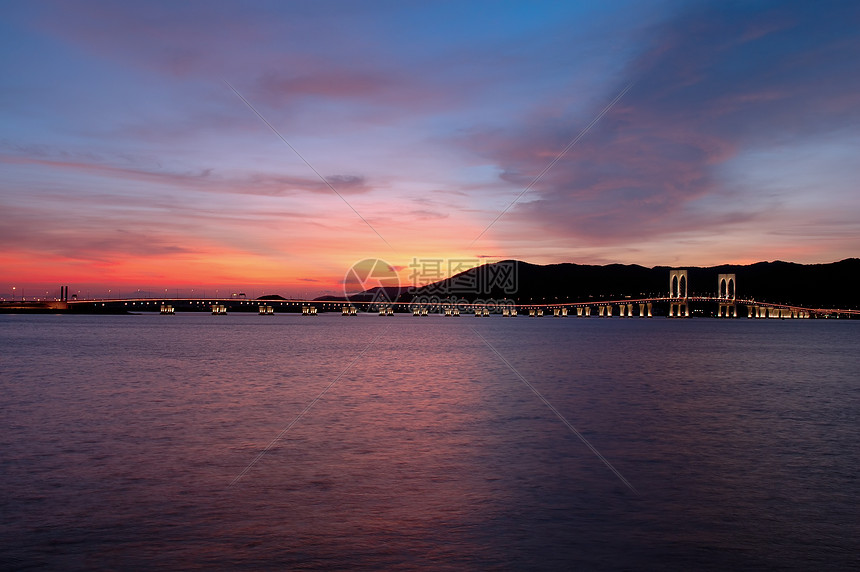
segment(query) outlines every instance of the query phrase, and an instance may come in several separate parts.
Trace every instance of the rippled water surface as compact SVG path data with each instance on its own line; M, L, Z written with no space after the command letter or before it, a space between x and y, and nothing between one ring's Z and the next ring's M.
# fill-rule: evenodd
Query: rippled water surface
M858 565L860 361L860 322L825 320L681 320L625 318L492 318L209 315L171 316L0 316L0 567L24 569L225 568L254 569L847 569ZM605 464L534 392L538 393L606 460Z

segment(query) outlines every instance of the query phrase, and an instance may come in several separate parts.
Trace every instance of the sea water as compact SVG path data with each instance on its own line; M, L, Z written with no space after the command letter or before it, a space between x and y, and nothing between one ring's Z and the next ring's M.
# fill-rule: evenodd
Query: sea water
M234 568L239 569L847 569L858 565L860 361L860 322L843 320L742 320L639 318L419 317L179 314L175 316L0 315L0 567L18 569Z

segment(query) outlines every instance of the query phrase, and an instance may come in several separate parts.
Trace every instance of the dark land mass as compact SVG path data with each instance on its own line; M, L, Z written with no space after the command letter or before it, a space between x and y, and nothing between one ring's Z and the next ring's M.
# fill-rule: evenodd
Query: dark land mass
M649 267L615 264L601 266L567 263L542 266L519 261L509 260L474 268L442 281L401 293L396 301L407 302L429 297L456 297L467 301L508 299L520 304L593 301L663 296L668 295L670 266ZM850 258L835 263L806 265L779 261L757 263L749 265L724 265L709 267L688 267L688 295L716 296L718 274L735 274L737 298L818 308L860 309L860 258ZM375 290L366 293L373 297Z

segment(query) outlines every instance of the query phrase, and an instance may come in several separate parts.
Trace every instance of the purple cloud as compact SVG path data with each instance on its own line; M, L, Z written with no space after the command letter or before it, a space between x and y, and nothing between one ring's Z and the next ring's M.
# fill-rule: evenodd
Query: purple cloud
M629 93L506 215L513 224L524 224L583 244L621 244L697 230L717 231L760 219L768 207L726 184L721 168L750 148L831 135L860 121L860 78L853 66L860 54L860 38L855 34L858 10L852 3L835 6L829 11L805 3L738 5L715 3L694 9L658 27L651 47L629 63L628 76L637 81ZM464 144L498 166L503 180L523 190L591 118L544 114L527 118L512 128L472 133ZM495 232L503 233L504 218Z

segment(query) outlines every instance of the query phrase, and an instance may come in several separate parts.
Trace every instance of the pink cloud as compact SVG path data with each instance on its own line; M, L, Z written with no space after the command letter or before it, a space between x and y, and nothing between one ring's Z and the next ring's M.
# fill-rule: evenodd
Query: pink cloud
M390 89L395 82L390 78L374 73L362 73L351 70L334 70L329 66L322 70L290 76L282 73L267 72L259 80L260 89L272 98L299 96L316 96L342 98L376 96Z
M115 166L101 162L94 156L91 161L79 156L76 160L7 154L0 154L0 163L41 166L60 170L81 172L101 177L141 181L195 189L199 191L232 194L244 194L268 196L283 196L306 192L321 194L332 194L329 184L335 188L339 193L348 195L369 192L372 188L361 175L333 175L326 177L327 184L316 177L300 177L270 173L254 173L242 176L223 176L217 173L214 168L207 168L197 172L175 172L145 168Z

